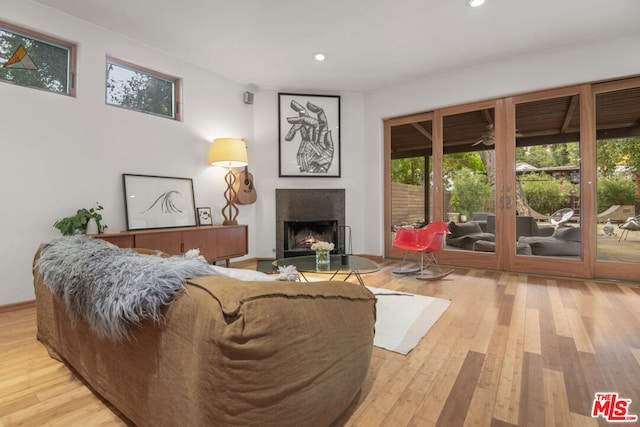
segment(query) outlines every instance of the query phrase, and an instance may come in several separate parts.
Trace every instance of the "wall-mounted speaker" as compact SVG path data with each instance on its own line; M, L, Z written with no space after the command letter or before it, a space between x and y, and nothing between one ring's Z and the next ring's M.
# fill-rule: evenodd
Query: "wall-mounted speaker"
M244 92L244 93L243 99L245 104L253 104L254 93L248 91Z

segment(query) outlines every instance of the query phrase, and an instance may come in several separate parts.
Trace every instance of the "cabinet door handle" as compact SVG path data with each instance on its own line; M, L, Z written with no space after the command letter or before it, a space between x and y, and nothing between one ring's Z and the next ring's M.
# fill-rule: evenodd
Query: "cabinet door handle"
M184 253L184 243L181 243L181 247L180 249L181 253Z
M500 208L504 208L504 195L501 195L499 199L499 206Z
M509 195L507 195L507 208L511 208L512 204L512 197Z

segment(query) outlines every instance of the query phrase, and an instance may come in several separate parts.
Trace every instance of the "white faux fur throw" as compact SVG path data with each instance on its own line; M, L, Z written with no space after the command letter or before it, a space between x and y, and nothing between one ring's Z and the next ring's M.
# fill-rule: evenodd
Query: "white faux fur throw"
M127 337L129 324L138 324L144 317L162 323L161 306L170 304L178 292L184 288L188 278L206 275L222 275L242 280L297 280L297 271L291 267L281 270L281 277L272 276L253 270L228 269L211 265L198 259L199 252L190 252L191 258L177 256L166 258L158 256L142 256L131 250L110 246L101 240L77 235L57 238L44 246L38 261L38 268L46 284L57 298L64 302L73 320L85 319L97 334L117 340Z

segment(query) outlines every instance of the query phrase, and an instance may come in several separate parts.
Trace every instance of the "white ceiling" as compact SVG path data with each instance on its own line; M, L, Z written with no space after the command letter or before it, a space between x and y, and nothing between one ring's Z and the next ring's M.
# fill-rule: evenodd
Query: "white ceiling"
M35 0L40 3L117 32L179 58L254 89L346 91L365 92L473 66L553 49L564 48L640 32L640 0L487 0L483 7L471 8L462 0L202 0ZM326 52L327 60L318 64L312 57L317 51Z

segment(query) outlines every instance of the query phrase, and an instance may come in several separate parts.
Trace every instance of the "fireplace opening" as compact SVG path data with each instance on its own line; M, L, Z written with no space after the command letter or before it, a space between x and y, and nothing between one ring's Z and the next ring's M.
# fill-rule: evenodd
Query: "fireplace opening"
M315 253L311 248L312 244L321 241L334 243L335 247L334 253L338 253L338 220L323 220L321 221L284 221L284 233L285 237L284 246L284 257L311 255Z
M338 254L345 253L344 241L345 227L345 189L276 189L276 258L280 259L285 257L313 255L314 251L309 248L314 240L321 240L334 243L335 249L331 253Z

